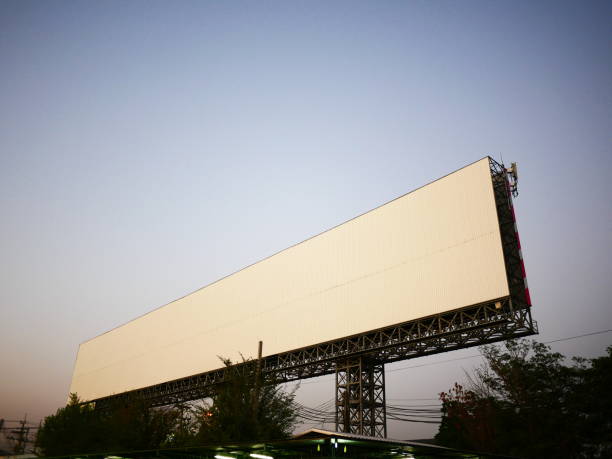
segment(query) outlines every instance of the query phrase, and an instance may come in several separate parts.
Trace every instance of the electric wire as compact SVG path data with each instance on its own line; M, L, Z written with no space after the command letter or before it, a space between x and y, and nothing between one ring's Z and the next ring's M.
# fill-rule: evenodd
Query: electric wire
M387 419L407 422L428 423L435 424L439 423L442 417L439 405L399 405L395 404L386 406L386 411ZM316 408L311 408L301 404L297 403L298 411L298 417L303 424L331 424L335 423L335 411L333 410L334 400L329 400L322 403ZM437 408L428 408L431 406L437 406Z

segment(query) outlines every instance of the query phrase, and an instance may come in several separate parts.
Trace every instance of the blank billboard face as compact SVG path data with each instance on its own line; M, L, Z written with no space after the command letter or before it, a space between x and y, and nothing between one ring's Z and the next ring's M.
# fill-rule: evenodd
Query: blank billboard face
M82 344L79 350L70 390L86 401L220 368L219 356L240 360L239 355L256 356L258 341L263 340L264 356L312 345L508 296L509 292L488 158L479 161L312 238L300 243Z

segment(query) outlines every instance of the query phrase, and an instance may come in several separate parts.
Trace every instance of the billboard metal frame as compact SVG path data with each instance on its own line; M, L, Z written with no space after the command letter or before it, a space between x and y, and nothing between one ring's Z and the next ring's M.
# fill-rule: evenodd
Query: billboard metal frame
M510 295L482 303L327 342L264 357L259 361L249 361L237 364L234 369L249 375L259 370L268 383L282 383L337 373L342 375L353 370L351 361L369 362L369 368L358 366L361 374L384 373L383 364L537 334L537 323L532 319L530 301L512 203L512 197L506 168L489 157L490 168ZM152 406L162 406L191 401L213 396L217 386L227 380L231 373L226 367L90 401L101 409L117 404L126 404L136 399L144 400ZM337 430L380 436L386 435L386 420L384 414L384 381L376 396L364 401L364 391L358 392L358 400L353 404L338 402L338 396L343 392L342 379L337 376L336 391ZM361 419L377 419L364 428ZM357 412L355 406L362 407Z
M508 297L499 301L485 303L480 305L409 322L374 332L321 344L295 351L264 357L261 364L262 373L269 383L283 383L336 373L336 362L351 356L368 355L371 359L387 363L481 345L531 335L537 333L537 325L532 319L530 310L526 308L513 310ZM94 400L98 408L116 402L123 403L135 399L146 399L152 406L162 406L210 397L215 393L215 387L227 380L230 373L226 368L216 370ZM246 374L255 372L256 362L247 362L236 365Z

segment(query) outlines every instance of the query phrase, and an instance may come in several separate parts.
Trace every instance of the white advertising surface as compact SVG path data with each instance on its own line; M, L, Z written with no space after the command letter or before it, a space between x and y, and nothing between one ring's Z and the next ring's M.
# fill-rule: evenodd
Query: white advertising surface
M86 401L220 368L218 355L240 361L239 354L256 357L258 341L264 341L264 356L312 345L503 297L509 294L488 158L485 158L314 237L289 248L80 345L70 390Z

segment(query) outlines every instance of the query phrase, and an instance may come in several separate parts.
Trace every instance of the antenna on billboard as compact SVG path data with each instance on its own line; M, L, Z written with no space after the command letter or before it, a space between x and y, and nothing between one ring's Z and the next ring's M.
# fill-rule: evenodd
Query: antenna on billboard
M512 161L510 168L505 169L508 175L510 188L513 198L518 196L518 180L517 163Z

